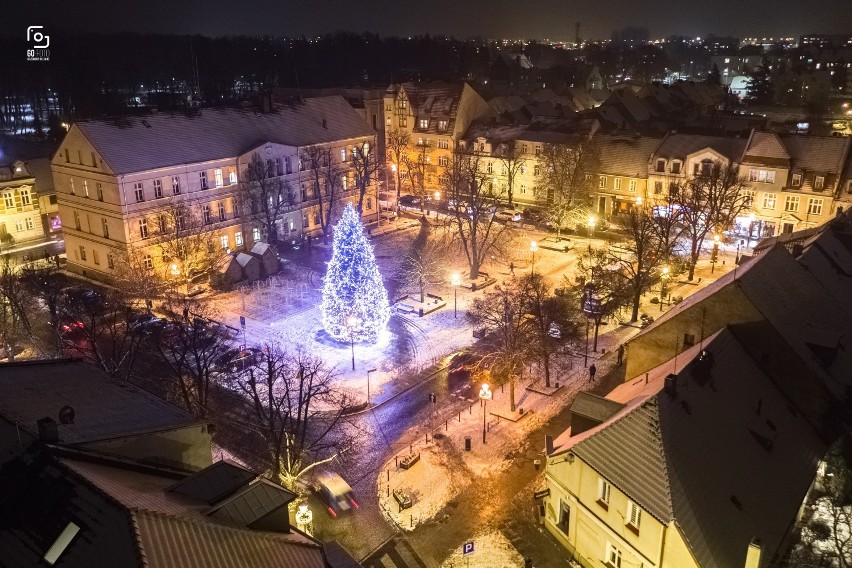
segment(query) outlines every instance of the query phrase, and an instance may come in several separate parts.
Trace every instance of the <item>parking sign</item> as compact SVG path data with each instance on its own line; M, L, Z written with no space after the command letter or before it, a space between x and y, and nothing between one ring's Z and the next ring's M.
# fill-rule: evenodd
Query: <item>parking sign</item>
M463 544L463 555L467 555L473 553L474 549L474 541L469 541Z

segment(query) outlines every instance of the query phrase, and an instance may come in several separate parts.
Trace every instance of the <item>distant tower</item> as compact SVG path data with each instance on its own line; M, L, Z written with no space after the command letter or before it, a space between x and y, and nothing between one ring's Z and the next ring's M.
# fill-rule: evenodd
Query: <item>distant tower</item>
M578 48L580 47L580 32L581 22L576 22L575 25L575 43Z

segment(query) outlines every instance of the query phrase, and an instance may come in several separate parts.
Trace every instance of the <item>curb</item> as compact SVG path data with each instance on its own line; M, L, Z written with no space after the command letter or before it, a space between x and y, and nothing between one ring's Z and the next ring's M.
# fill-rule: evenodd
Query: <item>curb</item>
M349 416L354 416L362 414L371 410L374 410L392 401L402 395L415 388L420 386L432 378L437 374L446 369L448 367L441 367L430 373L421 380L408 386L399 392L395 393L385 400L378 403L363 403L350 408L356 408L358 409L351 412L344 412L344 415Z

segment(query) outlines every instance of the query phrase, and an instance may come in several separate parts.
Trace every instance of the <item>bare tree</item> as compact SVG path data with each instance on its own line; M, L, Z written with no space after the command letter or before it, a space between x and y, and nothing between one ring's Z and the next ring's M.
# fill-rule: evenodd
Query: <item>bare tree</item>
M494 214L502 196L500 190L496 188L491 177L482 170L479 156L456 150L453 154L445 178L445 195L456 203L454 217L457 233L466 256L470 271L470 277L473 281L478 278L481 267L490 254L497 248L507 231L506 225L495 223Z
M265 356L236 376L234 384L245 396L243 425L258 434L264 442L272 476L292 491L298 491L298 481L316 468L340 458L354 448L358 439L348 427L345 412L352 404L352 399L335 386L336 373L319 358L311 355L300 349L294 352L287 352L277 345L267 345L264 349Z
M353 153L352 164L355 184L358 189L359 193L357 209L359 216L363 214L363 201L372 184L376 183L377 177L382 165L380 158L373 150L375 145L375 139L372 146L370 143L365 143L355 149Z
M17 269L12 263L10 258L6 254L0 267L0 334L5 355L10 361L14 361L15 355L23 341L32 336L32 329L29 315L35 307L25 284L20 278Z
M604 318L613 317L627 307L632 309L634 297L633 292L633 282L629 277L631 273L622 266L622 261L613 262L613 255L621 257L624 253L624 249L601 249L589 247L579 258L578 267L579 274L573 287L569 285L567 289L571 291L572 300L577 306L589 302L591 310L584 316L593 319L595 323L593 345L593 351L597 351L599 328Z
M153 236L163 259L164 280L182 281L188 289L192 278L205 273L210 269L213 255L210 248L211 233L208 226L215 220L213 211L199 212L189 203L171 197L159 211Z
M52 351L58 352L62 350L63 344L60 336L61 322L61 307L62 289L67 286L68 280L52 262L47 261L42 263L30 264L22 268L20 274L20 279L23 285L30 295L43 305L47 312L48 339L44 342L50 345Z
M726 165L718 161L706 164L701 174L691 178L681 186L673 185L670 189L674 201L678 207L681 222L684 228L684 233L689 240L690 249L689 254L690 261L688 279L693 280L696 265L701 251L701 246L709 233L714 232L718 233L728 229L734 225L736 218L748 208L749 202L743 191L749 185L739 178L739 168L734 165Z
M598 156L594 148L586 139L578 139L572 142L563 144L545 144L538 160L541 171L541 181L536 189L539 194L545 194L548 219L557 226L558 235L571 212L589 204L593 187L593 172L597 171Z
M424 216L421 220L421 228L410 249L403 260L402 265L403 279L407 284L416 286L420 294L420 303L424 302L427 288L435 285L446 280L446 260L448 256L449 243L447 238L443 235L436 235L432 227Z
M416 154L406 154L403 159L412 192L416 196L420 197L420 209L424 212L425 206L425 202L428 195L427 184L430 167L434 167L428 161L427 151L425 144L418 145Z
M251 155L251 160L240 174L240 180L238 186L240 209L244 218L250 223L261 227L263 237L269 244L274 244L279 240L278 229L278 222L285 211L296 203L295 196L291 187L278 174L276 161L269 159L264 162L259 153L255 152Z
M303 166L307 167L307 174L312 186L310 190L310 197L317 200L318 209L321 227L325 238L330 237L333 223L337 214L338 204L343 192L342 179L344 171L333 159L331 149L318 146L310 146L305 149L302 160Z
M519 280L517 291L522 300L523 311L527 315L526 324L530 332L532 353L541 364L545 374L545 385L549 388L551 380L551 362L554 355L559 352L559 347L577 338L578 330L577 324L578 316L577 304L570 301L568 297L551 295L549 286L542 275L534 273L522 276Z
M516 181L519 174L523 171L526 166L527 161L524 155L522 154L514 141L510 141L499 145L496 154L500 162L502 175L506 177L506 194L509 208L514 208L514 203L513 201Z
M386 147L387 159L392 165L391 169L395 175L395 185L397 200L397 213L402 190L402 169L410 140L410 135L403 131L396 129L387 132L386 141Z

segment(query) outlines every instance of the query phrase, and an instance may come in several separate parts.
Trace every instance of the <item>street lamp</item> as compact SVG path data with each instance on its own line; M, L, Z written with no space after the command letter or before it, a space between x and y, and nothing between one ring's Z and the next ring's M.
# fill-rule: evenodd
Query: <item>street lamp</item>
M378 370L374 367L373 369L369 369L367 372L367 404L369 407L370 401L370 374Z
M441 195L441 191L435 191L434 196L435 206L435 215L437 219L438 213L439 203Z
M531 274L534 274L535 253L538 249L538 245L536 241L531 241L530 246L530 250L532 255L531 266Z
M596 224L596 219L594 215L593 215L588 218L587 227L588 225L588 234L589 242L591 245L591 240Z
M641 206L643 202L643 198L641 196L637 196L635 199L635 202L637 206Z
M297 524L297 528L310 535L312 531L312 513L307 504L300 504L298 510L295 514L295 519Z
M354 328L358 325L359 321L357 317L353 316L348 316L345 321L345 324L350 336L352 369L354 372L355 368L354 341Z
M487 400L492 399L492 391L490 391L488 383L484 383L479 393L479 397L483 402L483 444L487 443L486 442L486 414Z
M739 265L741 259L740 252L741 247L745 244L745 240L740 239L737 244L737 249L735 261L735 265Z
M715 273L714 272L716 263L718 259L718 254L719 248L720 238L718 234L714 234L713 240L714 240L711 258L711 274Z
M663 305L664 301L667 291L667 283L669 276L669 268L667 265L662 267L661 280L660 305L660 311L663 312Z
M461 283L460 275L457 273L453 273L451 276L451 283L454 288L454 318L457 318L457 293L458 287Z

